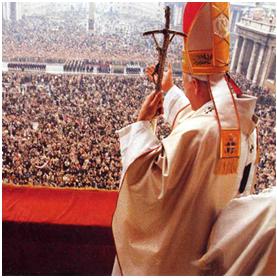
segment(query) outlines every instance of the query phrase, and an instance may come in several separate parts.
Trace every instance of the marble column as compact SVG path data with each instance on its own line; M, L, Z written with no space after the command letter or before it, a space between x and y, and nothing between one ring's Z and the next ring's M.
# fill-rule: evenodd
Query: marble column
M241 38L239 35L236 40L235 45L233 51L231 65L230 70L233 72L237 71L236 70L239 54L239 43L241 39Z
M235 29L238 19L238 11L235 11L234 19L233 26L233 31L234 33Z
M261 45L259 50L258 61L257 59L256 67L253 79L253 83L255 83L256 85L257 82L260 70L261 69L262 61L264 54L265 46L263 45Z
M262 60L261 75L260 75L261 77L259 81L259 86L263 86L265 80L266 80L268 73L269 67L271 63L271 59L273 51L272 47L268 47L268 48L265 54L265 58Z
M242 71L242 69L245 53L246 49L247 39L245 38L241 38L243 39L243 43L242 44L240 53L238 63L236 72L239 73L243 72Z
M259 44L256 42L254 42L253 48L250 56L250 60L248 68L246 77L248 80L252 80L254 68L254 63L256 62L257 58L258 50Z
M275 50L272 55L271 64L270 62L269 70L267 75L267 79L270 79L275 81L276 79L276 55Z
M234 10L231 14L231 20L230 18L231 26L231 30L229 31L234 32L235 28L235 24L236 10Z

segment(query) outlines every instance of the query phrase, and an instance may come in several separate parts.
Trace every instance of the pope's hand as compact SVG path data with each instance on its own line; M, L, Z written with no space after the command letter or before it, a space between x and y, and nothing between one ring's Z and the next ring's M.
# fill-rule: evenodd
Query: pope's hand
M147 121L147 120L151 121L154 117L158 115L163 114L163 92L154 93L156 92L154 91L149 95L147 96L140 110L137 121Z
M174 85L173 81L172 68L171 64L168 65L168 70L165 72L164 73L162 83L161 85L162 89L165 93L170 90L173 85ZM153 77L152 75L155 69L155 66L153 65L146 67L145 71L148 78L152 81L153 81ZM154 75L155 81L157 80L157 74Z

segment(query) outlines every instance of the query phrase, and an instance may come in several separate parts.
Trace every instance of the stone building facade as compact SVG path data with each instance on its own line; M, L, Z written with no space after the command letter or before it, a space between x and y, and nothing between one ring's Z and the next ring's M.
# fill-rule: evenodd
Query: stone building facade
M269 81L275 88L276 77L275 79L276 71L276 25L268 22L257 21L246 17L236 24L236 39L233 51L233 55L231 65L231 72L233 72L245 75L247 79L253 83L262 87L267 86Z

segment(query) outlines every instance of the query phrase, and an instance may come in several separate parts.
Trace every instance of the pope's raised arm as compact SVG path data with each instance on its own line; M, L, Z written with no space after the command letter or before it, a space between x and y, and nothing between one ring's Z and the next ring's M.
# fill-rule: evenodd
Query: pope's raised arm
M117 132L119 136L123 170L123 175L128 167L135 159L144 154L162 145L161 143L153 132L150 122L156 115L158 110L164 112L164 119L172 126L176 119L179 112L187 112L191 111L189 101L186 97L183 91L173 84L172 71L171 65L169 65L169 70L165 72L162 84L163 92L157 93L153 92L148 96L146 98L139 112L138 118L136 122L125 127L118 131ZM154 67L152 65L145 70L147 75L151 80ZM164 92L166 95L163 101Z
M163 103L163 112L164 112L163 116L165 121L169 123L172 128L176 120L178 113L182 111L185 112L190 112L190 104L188 99L185 95L183 91L173 83L173 73L172 66L170 63L168 66L168 70L164 73L162 83L162 90L165 95ZM155 77L153 74L155 68L153 65L146 68L146 73L148 77L152 82Z

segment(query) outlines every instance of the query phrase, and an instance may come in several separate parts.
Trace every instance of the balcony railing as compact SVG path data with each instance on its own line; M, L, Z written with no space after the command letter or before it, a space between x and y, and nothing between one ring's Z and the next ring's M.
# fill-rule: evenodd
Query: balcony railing
M261 31L267 33L275 33L276 31L276 26L272 24L267 23L247 18L242 18L240 22L238 24L245 26L249 28L256 29L254 30Z

